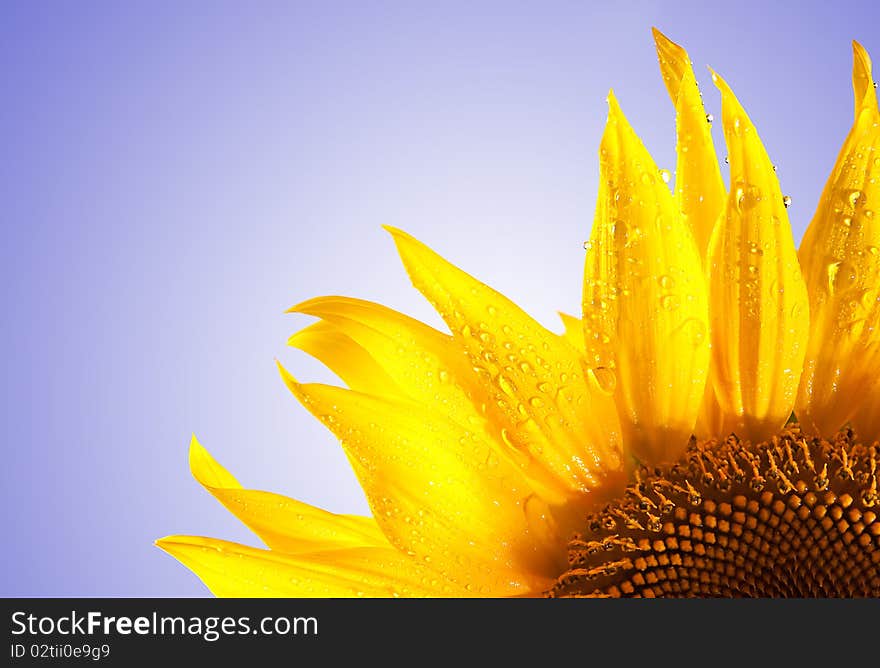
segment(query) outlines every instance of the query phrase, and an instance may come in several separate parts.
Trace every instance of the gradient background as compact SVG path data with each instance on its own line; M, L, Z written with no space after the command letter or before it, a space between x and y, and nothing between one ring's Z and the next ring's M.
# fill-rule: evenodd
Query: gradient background
M374 299L438 325L426 302L412 289L380 224L401 226L509 296L557 332L556 309L578 312L583 253L597 190L597 151L612 85L624 109L661 167L674 168L674 115L659 75L649 27L656 25L689 49L710 110L720 119L719 98L703 66L710 63L731 83L762 134L787 195L796 239L801 237L852 117L850 39L857 38L880 60L880 3L677 2L666 0L593 9L583 2L345 3L157 3L3 2L0 6L0 241L3 372L0 382L4 559L0 596L185 596L208 593L198 580L151 542L170 533L204 534L256 544L256 540L190 478L185 454L192 431L247 486L282 492L336 512L367 512L366 504L338 444L285 390L272 361L278 357L301 379L329 381L331 376L305 355L285 347L285 337L310 321L282 311L311 296L336 293Z

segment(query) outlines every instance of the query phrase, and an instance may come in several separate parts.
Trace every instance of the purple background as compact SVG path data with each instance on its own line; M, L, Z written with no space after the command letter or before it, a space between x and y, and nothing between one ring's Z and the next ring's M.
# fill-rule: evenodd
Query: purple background
M275 356L303 380L329 380L330 375L284 340L309 319L281 312L309 296L338 293L374 299L437 324L437 319L408 282L381 223L402 226L505 293L557 331L556 309L578 311L584 240L588 236L597 185L597 152L610 86L660 166L674 168L674 116L659 75L649 28L655 24L690 50L709 110L720 118L719 97L703 67L710 63L731 83L758 126L793 204L790 214L799 241L852 117L850 39L857 38L880 60L880 4L848 3L682 2L665 1L591 10L586 3L231 3L5 2L0 5L0 133L0 281L4 306L0 336L5 359L0 387L4 537L1 595L203 595L207 591L189 572L151 545L155 538L176 532L257 542L190 478L185 457L191 432L246 485L285 493L337 512L365 512L366 503L335 440L293 400L277 376Z

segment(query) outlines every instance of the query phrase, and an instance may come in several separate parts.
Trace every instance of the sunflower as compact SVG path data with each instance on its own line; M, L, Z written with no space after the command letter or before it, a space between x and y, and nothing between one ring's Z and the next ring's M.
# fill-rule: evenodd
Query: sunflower
M677 116L677 159L674 190L629 125L612 92L600 152L600 183L593 229L586 250L582 320L563 314L564 335L547 330L506 298L398 229L389 229L410 278L448 324L448 334L375 303L335 296L311 299L289 310L319 319L288 341L327 365L348 387L301 383L279 365L282 378L294 396L338 437L368 499L373 517L333 514L277 494L243 488L194 438L188 455L193 477L263 540L266 550L205 537L173 536L157 541L219 596L661 596L880 595L880 443L880 118L868 54L854 42L855 118L798 252L777 175L753 124L724 79L711 73L720 93L731 186L725 188L695 76L686 51L654 30L661 71Z

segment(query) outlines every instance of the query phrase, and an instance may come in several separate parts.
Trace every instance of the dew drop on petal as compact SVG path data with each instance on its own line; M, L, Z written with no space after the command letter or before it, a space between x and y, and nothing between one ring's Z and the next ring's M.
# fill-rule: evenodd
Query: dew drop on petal
M608 367L601 366L591 370L599 387L602 391L608 394L613 394L615 390L617 381L616 373Z

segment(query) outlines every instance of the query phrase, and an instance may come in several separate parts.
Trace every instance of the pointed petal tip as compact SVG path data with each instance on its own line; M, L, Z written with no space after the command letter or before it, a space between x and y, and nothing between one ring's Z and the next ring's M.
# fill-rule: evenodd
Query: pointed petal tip
M153 544L160 549L177 558L177 552L182 548L203 546L210 540L203 537L183 535L169 535L155 540Z
M391 235L394 239L403 238L411 238L411 235L410 235L401 229L391 225L383 224L382 228Z
M175 535L169 535L153 541L153 545L167 553L173 555L173 546L182 543L180 539L186 537Z
M280 361L276 358L274 358L277 367L282 376L285 380L289 379L296 382L293 376L286 369Z
M721 85L725 84L724 80L720 76L710 65L706 65L707 69L711 76L713 83L720 88Z
M674 42L661 31L657 28L652 26L651 28L656 47L658 51L665 51L671 48L681 48L678 44Z
M613 88L610 88L606 98L606 102L608 105L609 110L608 115L609 120L613 119L617 119L623 116L623 113L618 100L614 92Z
M423 245L419 240L407 232L399 228L389 225L382 225L383 229L391 235L393 240L399 251L402 245L408 244Z
M297 313L319 317L323 317L324 312L320 307L329 303L352 300L353 298L344 297L339 295L324 295L307 299L296 304L287 309L284 313Z

